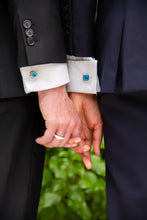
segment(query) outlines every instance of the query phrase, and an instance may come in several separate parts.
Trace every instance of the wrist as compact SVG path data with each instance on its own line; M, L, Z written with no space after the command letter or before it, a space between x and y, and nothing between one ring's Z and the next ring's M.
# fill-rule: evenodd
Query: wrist
M60 94L65 95L66 94L67 96L66 87L65 85L62 86L58 87L46 90L38 91L38 96L40 97L41 96L55 94Z
M95 99L96 98L96 94L90 94L84 93L70 92L69 95L70 97L74 97L72 96L77 97L81 97L83 99Z

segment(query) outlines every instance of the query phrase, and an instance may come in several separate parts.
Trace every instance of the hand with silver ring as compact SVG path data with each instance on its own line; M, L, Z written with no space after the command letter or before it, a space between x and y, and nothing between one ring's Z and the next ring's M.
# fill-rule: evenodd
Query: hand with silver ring
M62 137L56 134L54 134L54 137L58 139L59 140L64 140L64 137Z
M81 142L81 138L77 137L72 137L74 138L70 138L67 144L64 145L64 147L69 148L74 148L74 147L78 148L79 143ZM54 137L59 140L64 140L64 137L60 136L56 134L54 134ZM81 149L80 150L81 152Z
M57 147L76 147L81 140L80 138L81 126L81 121L75 106L74 105L70 98L68 97L65 86L61 86L56 88L47 90L41 91L38 92L39 104L40 110L45 121L46 130L45 131L43 136L36 139L37 143L45 146L50 148Z

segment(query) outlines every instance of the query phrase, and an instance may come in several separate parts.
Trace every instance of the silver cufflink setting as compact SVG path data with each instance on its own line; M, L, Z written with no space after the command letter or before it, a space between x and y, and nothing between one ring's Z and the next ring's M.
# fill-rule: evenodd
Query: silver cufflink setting
M25 34L27 38L26 39L28 45L30 46L34 46L35 45L34 34L34 30L32 28L32 22L29 20L24 20L23 25L23 26L25 29Z

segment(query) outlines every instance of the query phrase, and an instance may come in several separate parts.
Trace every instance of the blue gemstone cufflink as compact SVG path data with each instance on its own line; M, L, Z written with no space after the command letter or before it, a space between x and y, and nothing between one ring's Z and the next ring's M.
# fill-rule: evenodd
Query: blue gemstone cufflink
M89 75L83 75L83 81L89 81L89 77L90 79Z
M31 71L30 74L31 77L34 78L38 75L37 74L35 71Z

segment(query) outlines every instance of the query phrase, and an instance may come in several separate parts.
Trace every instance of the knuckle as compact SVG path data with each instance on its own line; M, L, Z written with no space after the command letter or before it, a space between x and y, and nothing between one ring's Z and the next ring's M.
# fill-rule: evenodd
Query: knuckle
M62 126L67 127L69 124L70 123L66 120L65 119L62 123Z
M101 129L103 126L103 122L99 122L101 123L96 124L96 128Z
M76 125L76 123L73 119L70 123L71 128L74 128Z
M67 127L69 124L69 120L64 118L62 118L61 120L60 118L59 125L63 127Z
M103 123L102 121L99 125L99 129L102 129L103 127Z
M57 127L61 126L60 125L60 122L59 121L55 121L54 125Z
M81 128L81 120L78 120L77 123L77 127Z
M103 121L102 121L98 124L101 126L103 126Z
M57 119L59 118L54 115L51 119L50 117L50 123L52 124L56 124L59 120Z
M66 147L67 141L63 141L61 145L63 146L61 147Z
M56 126L56 127L59 126L59 120L57 118L51 122L50 127L53 126L53 127Z
M70 117L66 117L64 120L65 124L68 125L69 125L69 124L71 120L71 118Z
M45 124L46 128L49 128L50 124L50 121L45 121Z

